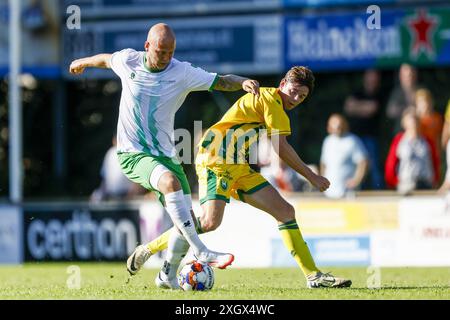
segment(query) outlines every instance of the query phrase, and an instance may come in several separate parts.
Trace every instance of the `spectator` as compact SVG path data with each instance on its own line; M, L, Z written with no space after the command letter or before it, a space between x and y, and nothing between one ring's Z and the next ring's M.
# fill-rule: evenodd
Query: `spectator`
M419 125L420 131L423 135L432 140L437 149L438 155L440 155L441 149L441 143L440 142L442 133L443 125L443 121L442 117L439 113L434 110L433 97L430 91L426 89L419 89L416 93L415 98L416 112L419 119Z
M349 132L347 120L340 114L334 114L329 117L327 129L329 134L325 139L323 143L320 164L320 171L322 175L329 179L331 183L329 189L325 191L325 196L333 198L340 198L351 195L354 190L358 189L368 169L368 162L367 151L359 138L355 135Z
M442 133L441 142L441 146L445 149L447 146L448 142L450 138L450 100L448 100L448 101L445 113L444 122Z
M344 113L348 120L353 133L357 135L363 143L367 151L369 160L369 180L370 184L366 185L371 189L384 189L384 180L380 164L379 145L378 137L379 133L380 121L382 102L381 92L379 91L380 85L380 75L377 70L369 69L364 73L363 84L363 89L352 94L346 99L344 107Z
M281 160L274 163L267 167L263 167L261 170L261 174L277 189L287 193L292 192L311 191L312 187L309 182L302 177L295 171L287 165L284 161ZM317 170L314 170L309 166L313 171L317 172Z
M450 149L449 144L447 144L446 151L446 158L447 168L444 180L442 184L439 189L439 193L444 193L450 190L450 169L449 171L450 165Z
M417 70L412 66L408 64L402 64L399 71L399 77L400 85L394 88L389 98L387 105L386 114L387 118L393 121L393 133L396 134L401 130L401 120L402 112L409 106L414 106L415 99L415 95L417 88Z
M419 122L414 107L409 107L404 112L401 121L404 131L397 134L392 141L386 162L385 173L386 182L389 187L397 188L398 192L402 194L407 194L414 190L426 189L430 189L439 182L439 173L438 160L436 148L431 140L421 134L419 130Z
M446 150L446 174L443 183L438 191L442 193L447 191L450 190L450 145L449 141L450 135L450 101L449 99L446 109L445 116L445 120L442 132L441 142L441 146Z
M297 192L312 191L312 185L302 176L290 167L276 155L271 146L267 136L262 136L258 145L258 165L261 169L260 172L267 181L278 190L286 193L293 192ZM318 173L317 167L311 165L307 165L314 173Z
M102 181L100 185L92 194L90 198L91 203L106 200L130 198L137 195L145 193L145 190L138 185L130 181L123 173L117 157L116 136L114 136L112 140L112 145L107 152L104 158L101 170Z

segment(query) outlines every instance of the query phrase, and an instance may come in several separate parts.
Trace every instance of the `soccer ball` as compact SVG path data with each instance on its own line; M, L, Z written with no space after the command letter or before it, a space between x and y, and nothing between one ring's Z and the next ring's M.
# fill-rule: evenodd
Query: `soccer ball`
M213 287L214 283L214 271L210 266L199 261L193 261L184 265L180 271L178 277L178 282L181 288L186 291L202 291L209 290Z

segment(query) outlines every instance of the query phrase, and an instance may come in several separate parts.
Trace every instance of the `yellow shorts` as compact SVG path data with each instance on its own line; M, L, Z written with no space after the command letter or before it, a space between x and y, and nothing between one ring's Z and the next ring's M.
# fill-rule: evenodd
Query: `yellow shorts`
M217 199L226 201L228 204L231 195L234 198L245 202L243 198L243 194L251 194L270 184L262 175L254 170L247 164L217 164L213 165L201 164L196 164L196 170L199 181L199 193L200 205L207 201Z

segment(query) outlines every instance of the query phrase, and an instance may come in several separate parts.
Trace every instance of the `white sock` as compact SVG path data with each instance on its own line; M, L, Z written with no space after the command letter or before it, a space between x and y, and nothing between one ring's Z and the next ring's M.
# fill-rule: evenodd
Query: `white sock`
M165 261L164 265L162 269L163 273L170 279L176 277L177 273L180 263L186 254L189 249L189 244L186 240L182 234L180 234L178 230L174 229L171 233L169 238L167 252Z
M191 211L192 211L192 203L191 194L188 194L184 195L186 205L188 210Z
M174 224L181 232L197 256L201 252L208 250L200 239L196 231L194 222L192 218L189 210L186 205L185 199L182 190L170 193L164 195L166 205L166 209L172 220Z

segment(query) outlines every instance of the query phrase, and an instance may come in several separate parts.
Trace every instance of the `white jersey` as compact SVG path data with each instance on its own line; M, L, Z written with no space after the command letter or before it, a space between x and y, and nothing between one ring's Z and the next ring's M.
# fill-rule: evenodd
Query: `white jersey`
M186 62L181 62L173 58L167 68L159 72L151 72L144 63L145 53L131 49L125 49L112 54L110 64L113 71L121 78L122 90L117 131L117 152L145 152L155 156L175 157L176 153L174 142L174 122L175 114L182 104L189 93L193 91L210 90L218 74L207 72Z
M361 140L356 135L349 133L342 136L332 135L328 135L325 139L322 146L321 159L320 161L325 165L325 171L323 174L330 182L330 187L324 192L327 197L334 198L339 198L344 197L349 190L346 185L347 180L353 177L359 163L367 158L367 152Z

